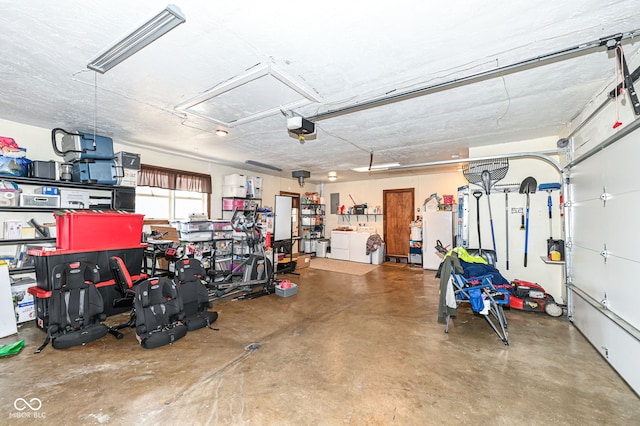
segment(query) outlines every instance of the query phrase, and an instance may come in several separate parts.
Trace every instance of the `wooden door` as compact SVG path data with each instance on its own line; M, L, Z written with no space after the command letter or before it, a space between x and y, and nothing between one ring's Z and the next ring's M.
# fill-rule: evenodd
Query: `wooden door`
M397 258L408 258L410 233L410 224L414 219L415 203L414 188L407 188L403 189L383 190L383 209L384 231L383 239L386 245L386 256Z

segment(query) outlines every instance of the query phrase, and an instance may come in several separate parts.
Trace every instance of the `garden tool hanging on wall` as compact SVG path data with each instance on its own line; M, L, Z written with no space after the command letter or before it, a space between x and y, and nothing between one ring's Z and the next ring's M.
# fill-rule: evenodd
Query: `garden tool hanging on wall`
M552 191L561 189L560 183L543 183L539 185L538 190L542 191L546 191L548 195L547 199L549 223L549 237L547 241L547 253L549 260L557 261L564 260L564 240L555 240L553 236L553 231L552 208L553 204L552 197Z
M509 167L508 158L494 160L476 161L464 164L462 170L464 176L468 182L482 187L487 195L487 199L489 211L491 231L492 237L493 249L496 254L496 262L497 260L497 253L490 198L490 192L492 187L497 182L506 176Z
M495 185L495 189L499 192L504 192L505 196L505 227L506 265L506 269L509 270L509 219L509 201L508 197L510 192L515 192L519 190L519 184L501 184L499 185Z
M483 195L481 191L475 191L474 190L473 195L476 199L476 213L477 225L478 243L478 247L480 251L481 254L482 252L481 234L480 215L480 201L479 201L482 196Z
M525 235L524 258L524 267L527 267L528 244L529 226L530 197L530 194L535 193L537 188L537 183L536 179L530 176L524 179L521 184L519 189L519 193L526 194L525 222Z

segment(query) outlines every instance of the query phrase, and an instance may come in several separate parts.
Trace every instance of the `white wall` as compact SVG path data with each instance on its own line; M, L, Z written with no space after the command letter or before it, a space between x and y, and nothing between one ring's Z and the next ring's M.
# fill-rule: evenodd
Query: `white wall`
M223 166L209 162L128 145L114 138L114 150L140 153L144 163L211 174L213 179L212 218L221 216L221 200L223 176L232 173L240 173L263 176L263 205L273 207L275 198L280 191L297 192L319 192L329 212L330 193L340 193L340 203L350 207L353 203L349 195L359 204L366 203L371 207L383 204L382 191L388 189L415 188L415 206L418 210L431 194L446 195L456 195L458 187L468 184L461 172L417 175L379 179L365 179L353 182L337 182L318 185L307 183L302 189L295 179L270 176ZM508 280L517 278L542 284L558 301L565 301L561 266L544 264L539 257L546 254L546 243L548 228L546 193L536 193L531 197L529 263L527 268L522 267L522 256L524 244L524 233L519 231L519 215L510 215L510 271L504 270L505 249L504 210L504 194L492 194L492 206L499 260L498 267ZM12 137L22 147L27 148L28 159L36 160L61 160L54 154L51 144L51 130L0 120L0 135ZM550 166L538 160L511 160L509 174L501 183L515 182L519 184L525 176L534 176L539 183L559 181L558 177ZM475 149L471 153L472 157L528 151L537 151L555 148L556 137ZM364 217L352 217L350 223L336 215L326 214L326 236L330 236L330 230L338 226L363 224L376 227L378 233L383 234L382 216L372 217L367 222ZM485 196L481 200L481 219L483 248L491 248L491 237ZM471 202L470 223L470 246L477 245L475 229L475 198ZM514 194L510 196L510 205L514 207L524 206L524 195ZM560 238L560 217L555 213L554 226L554 237ZM557 208L557 193L554 193L554 203Z
M273 207L275 198L280 191L299 192L305 192L316 191L316 186L308 183L301 189L296 179L284 178L261 174L256 172L240 170L201 160L194 156L193 158L182 156L132 145L114 138L114 152L123 151L141 154L141 161L146 164L185 170L189 170L200 173L211 174L213 191L211 199L212 207L212 219L221 216L222 201L221 203L223 176L237 172L247 175L263 177L263 205ZM21 148L27 148L27 159L45 161L52 160L60 162L61 158L55 155L51 142L51 129L36 127L4 120L0 120L0 135L13 138ZM76 129L67 129L73 131Z
M537 283L541 285L560 303L566 303L566 293L563 266L559 264L547 264L540 258L547 255L547 240L550 236L550 230L548 214L548 194L542 190L530 195L530 205L527 267L524 266L525 231L521 230L521 213L511 213L513 208L525 209L526 195L517 192L509 194L509 270L506 270L506 239L505 198L504 194L495 191L490 194L498 260L497 267L508 280L518 279ZM562 183L562 177L555 167L548 163L539 159L527 158L509 159L509 170L505 178L497 184L520 184L526 178L530 176L535 178L538 185L542 183ZM476 158L486 156L533 152L557 151L557 137L549 137L484 147L470 150L470 158ZM483 248L492 248L491 233L488 205L485 194L480 199L480 215L482 244ZM559 212L559 191L552 191L552 226L554 239L563 239L563 224ZM477 247L476 214L476 199L470 196L470 247ZM476 185L470 185L470 190L481 188ZM554 160L559 161L558 156L552 156Z
M376 227L379 234L383 234L383 224L381 216L369 216L369 222L365 216L348 218L329 213L330 194L339 193L340 204L350 207L354 204L350 197L354 199L357 204L367 204L370 210L376 206L383 207L383 190L406 188L415 188L415 198L414 202L416 210L414 217L422 214L417 210L421 208L425 201L431 194L436 193L440 196L445 195L456 195L458 187L467 183L460 173L446 173L444 174L424 174L420 175L378 179L374 178L350 182L336 182L320 185L318 190L323 198L327 210L326 221L326 228L328 232L338 226L352 226L356 227L360 224Z

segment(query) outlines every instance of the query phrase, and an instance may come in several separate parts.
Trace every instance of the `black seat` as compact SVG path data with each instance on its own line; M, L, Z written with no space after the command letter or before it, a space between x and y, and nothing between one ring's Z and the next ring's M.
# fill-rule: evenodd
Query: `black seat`
M180 297L183 305L185 316L184 321L189 331L211 326L218 318L218 313L209 311L212 305L209 299L208 289L205 284L206 271L202 264L198 259L180 259L175 266L175 279Z
M109 257L109 264L116 287L121 296L113 300L113 307L132 307L135 293L134 286L138 283L149 277L146 273L142 273L138 275L131 276L125 263L120 257L116 256Z
M154 277L145 280L135 286L134 308L136 336L141 345L145 348L149 349L171 344L185 336L187 332L187 326L183 323L184 313L175 283L167 277Z
M98 339L107 334L111 330L101 322L106 318L103 299L95 284L100 278L99 268L94 264L89 262L79 261L56 265L52 271L52 280L53 288L49 302L49 321L46 340L35 352L40 353L50 341L55 349L62 349L85 344Z

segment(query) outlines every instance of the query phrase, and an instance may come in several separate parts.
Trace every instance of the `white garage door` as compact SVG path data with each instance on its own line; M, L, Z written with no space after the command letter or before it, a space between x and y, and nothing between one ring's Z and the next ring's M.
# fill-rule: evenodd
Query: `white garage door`
M640 370L637 366L640 355L640 258L638 223L640 219L640 130L628 130L624 136L612 138L574 162L569 169L571 188L570 222L572 246L570 253L570 302L572 306L573 322L636 392L640 394ZM638 122L628 128L638 128Z

